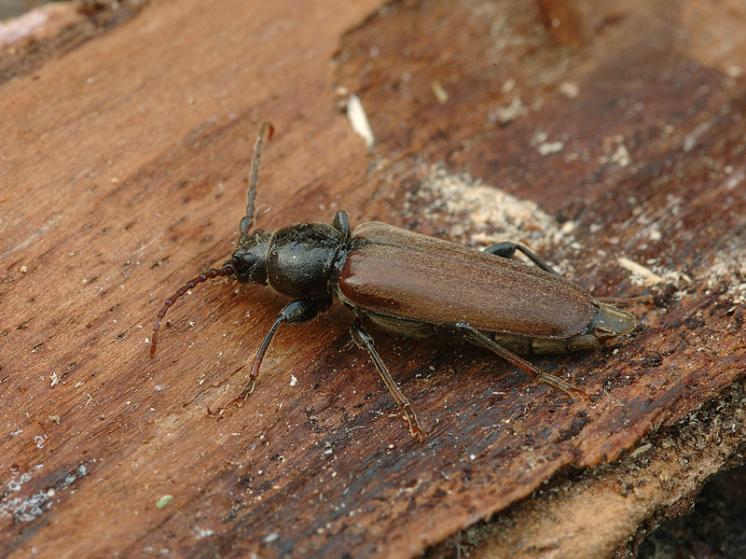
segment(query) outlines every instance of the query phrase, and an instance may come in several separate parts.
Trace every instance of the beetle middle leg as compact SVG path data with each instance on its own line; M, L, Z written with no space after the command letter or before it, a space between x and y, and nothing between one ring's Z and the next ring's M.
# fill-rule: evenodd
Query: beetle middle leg
M454 325L455 329L462 334L467 341L477 346L492 352L525 372L533 376L540 381L556 388L566 393L572 397L575 394L587 400L588 396L586 392L553 375L544 372L529 362L509 351L487 336L480 331L472 327L467 322L460 322Z
M533 262L536 266L545 271L555 274L560 275L559 273L550 266L541 258L528 248L521 244L509 241L505 241L490 246L484 249L484 252L505 258L511 259L517 251L521 252Z
M391 375L382 358L375 348L373 339L363 327L360 323L355 322L350 327L350 333L354 341L359 348L367 351L369 355L391 395L403 413L405 418L408 422L411 435L421 441L425 440L426 434L420 425L415 413L409 400L402 392Z
M231 403L240 404L253 393L263 358L280 326L283 322L294 323L300 323L311 319L318 313L318 306L312 301L297 300L290 303L284 307L265 336L258 350L253 362L248 381L238 397L234 399Z

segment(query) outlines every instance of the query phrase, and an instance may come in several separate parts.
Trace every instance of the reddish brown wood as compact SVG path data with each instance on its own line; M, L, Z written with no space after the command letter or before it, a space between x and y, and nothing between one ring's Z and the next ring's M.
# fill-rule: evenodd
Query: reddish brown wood
M670 428L664 428L646 438L626 457L610 466L587 471L570 479L544 486L527 499L488 521L479 523L430 550L429 559L449 558L459 554L480 559L509 556L521 559L537 559L545 557L549 549L554 556L593 559L600 557L634 557L645 536L664 521L689 513L695 517L696 529L690 523L672 543L686 554L693 548L703 550L702 533L715 545L719 554L738 557L743 517L738 515L739 492L743 486L734 478L728 494L734 497L730 507L724 502L715 507L698 504L696 510L691 510L698 493L709 477L743 462L744 434L746 424L746 383L736 383L717 400L702 407L694 414Z
M5 29L0 31L0 84L17 76L37 71L46 61L66 54L111 28L125 22L138 14L149 0L70 0L72 1L47 3L39 2L29 2L27 6L39 5L30 12L18 18L0 23Z
M379 11L380 1L340 2L222 2L218 10L192 0L154 2L133 19L1 85L0 186L1 261L0 480L6 489L0 498L0 555L148 555L166 550L175 556L411 556L526 496L558 472L598 465L620 456L648 432L674 424L727 389L746 369L742 326L746 213L744 142L746 17L740 2L567 2L583 33L576 42L561 39L544 25L548 3L464 0L396 2ZM633 306L644 327L619 351L536 359L538 366L580 384L593 395L592 403L571 403L482 352L380 337L376 343L431 434L426 444L413 442L367 359L347 340L347 314L337 306L314 322L279 332L250 403L217 418L206 413L241 390L248 362L284 299L264 289L219 283L194 292L173 309L154 363L147 359L148 328L163 300L180 284L230 253L244 202L244 183L255 133L266 118L278 131L265 157L258 202L272 207L258 222L269 229L302 220L329 221L335 209L350 209L353 224L374 219L474 245L500 228L455 204L433 204L433 164L456 174L466 172L540 207L574 232L547 239L528 222L515 225L552 262L566 263L574 280L601 296L643 292L616 260L623 256L658 273L657 306ZM378 141L371 154L336 107L335 86L359 93Z

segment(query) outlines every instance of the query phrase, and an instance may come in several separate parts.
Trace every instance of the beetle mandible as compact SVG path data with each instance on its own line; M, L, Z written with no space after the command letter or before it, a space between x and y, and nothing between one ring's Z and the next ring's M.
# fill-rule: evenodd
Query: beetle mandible
M598 348L632 332L636 325L634 316L592 296L587 290L564 278L524 245L506 241L479 251L382 223L362 223L351 232L346 212L338 211L330 224L302 223L271 232L251 229L254 222L254 207L264 142L272 139L273 125L264 122L257 137L252 158L246 212L239 225L240 237L231 259L220 268L209 270L190 280L165 301L155 320L149 356L155 356L159 329L168 309L191 288L212 278L228 276L239 282L264 284L294 299L281 310L261 343L252 364L247 383L234 402L241 403L254 391L262 360L276 332L283 323L302 323L327 310L336 296L354 315L349 332L357 346L367 351L384 384L407 420L411 434L421 440L425 435L409 400L401 391L375 347L367 327L371 325L418 339L442 333L492 352L537 379L567 393L586 393L555 376L544 372L516 354L555 353ZM525 255L534 265L512 259L516 251Z

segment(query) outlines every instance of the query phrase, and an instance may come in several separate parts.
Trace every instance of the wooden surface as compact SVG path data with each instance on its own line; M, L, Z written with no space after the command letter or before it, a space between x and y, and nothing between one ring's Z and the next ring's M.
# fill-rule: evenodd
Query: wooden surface
M199 556L410 557L523 498L554 476L616 459L648 433L673 429L703 404L716 405L746 368L743 318L746 211L744 142L746 15L740 2L616 2L428 1L381 4L380 0L341 3L325 1L259 3L227 2L210 11L201 1L153 1L134 18L39 66L15 65L16 74L0 87L0 108L6 132L0 136L0 305L0 482L0 556ZM236 395L246 375L246 364L284 300L267 289L220 283L196 290L173 310L155 361L147 360L148 329L161 301L185 280L229 254L236 235L253 135L265 118L278 130L265 158L258 203L265 205L258 224L267 230L302 220L328 221L337 208L349 209L353 223L377 219L478 247L510 230L599 296L654 292L657 304L631 307L644 324L620 350L535 359L538 366L577 383L593 395L591 403L572 402L479 351L377 337L378 346L431 435L424 445L413 441L366 357L347 339L345 310L335 307L312 323L281 330L267 358L256 392L246 406L215 419L205 411ZM370 153L337 107L339 86L359 94L378 142ZM688 493L677 483L631 521L628 533ZM618 263L621 256L653 271L641 279ZM512 229L492 218L499 201Z

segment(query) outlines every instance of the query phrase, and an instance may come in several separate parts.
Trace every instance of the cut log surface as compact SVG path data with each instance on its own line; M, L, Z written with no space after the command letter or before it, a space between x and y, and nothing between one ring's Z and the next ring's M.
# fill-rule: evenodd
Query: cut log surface
M100 32L25 64L22 51L3 54L0 90L0 513L0 556L411 557L510 506L573 469L605 468L609 500L629 524L588 551L587 557L610 555L659 511L691 497L702 477L743 455L743 429L704 438L706 466L680 482L659 465L680 460L674 445L649 460L644 507L632 507L614 492L614 466L635 480L625 462L608 465L657 434L678 428L703 406L720 411L702 417L719 425L744 411L733 391L746 370L743 322L746 278L746 10L740 0L594 2L583 0L471 0L267 2L164 0L152 2ZM376 334L377 346L430 434L424 443L414 441L369 361L348 338L349 314L338 304L309 324L283 327L269 351L255 392L242 407L209 414L238 394L248 374L248 363L286 299L268 289L220 280L198 287L171 309L155 360L147 358L152 317L182 283L229 256L237 235L253 141L263 119L275 124L276 135L265 153L258 197L259 227L270 230L299 221L329 222L336 209L348 209L352 222L381 221L476 247L507 239L525 242L596 296L653 295L656 303L631 305L641 327L620 349L532 359L538 366L585 389L591 401L574 401L478 350ZM606 501L596 485L593 499L582 498L585 480L574 499L553 502L550 518L530 498L508 512L547 529L517 533L515 524L497 522L488 549L534 557L558 546L545 540L554 518L586 519ZM338 106L344 90L358 95L377 140L369 151Z

